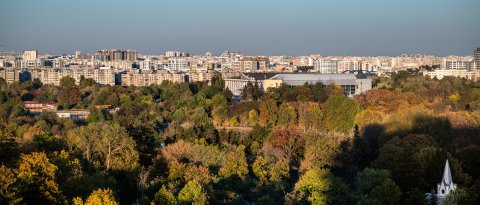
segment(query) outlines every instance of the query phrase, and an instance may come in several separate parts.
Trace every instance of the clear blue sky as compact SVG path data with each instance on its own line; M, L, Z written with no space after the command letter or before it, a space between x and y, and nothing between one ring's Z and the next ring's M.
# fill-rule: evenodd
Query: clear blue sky
M475 47L480 47L480 0L331 0L327 1L311 0L174 0L167 1L155 0L78 0L0 0L0 42L6 50L22 51L28 49L36 49L43 53L72 53L76 50L91 52L104 48L135 49L142 53L162 53L168 50L189 51L196 54L212 51L215 55L224 50L238 51L248 54L285 55L299 55L316 53L324 55L398 55L404 53L421 53L441 55L455 54L460 55L471 55Z

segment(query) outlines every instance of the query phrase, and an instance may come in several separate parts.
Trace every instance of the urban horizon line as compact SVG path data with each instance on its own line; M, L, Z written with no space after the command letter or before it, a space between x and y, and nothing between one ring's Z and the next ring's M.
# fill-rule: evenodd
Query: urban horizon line
M470 50L470 54L464 54L452 53L445 55L437 54L429 52L405 52L393 54L373 54L369 55L361 54L333 54L313 53L297 54L281 53L281 54L246 52L239 50L241 49L219 50L206 50L202 52L198 51L194 52L188 50L180 49L161 50L153 52L142 52L141 50L133 48L112 48L90 49L84 49L74 50L66 52L44 52L40 49L7 50L0 49L0 53L16 53L20 54L25 51L34 50L38 51L38 55L74 55L77 50L85 54L93 54L98 51L103 50L133 50L142 55L165 55L165 53L170 51L179 52L185 52L190 54L193 56L201 56L209 52L214 56L219 56L223 52L237 52L245 56L307 56L318 55L328 57L340 56L355 57L367 57L371 56L374 57L378 56L393 57L405 55L414 55L435 56L439 57L454 56L472 56L471 51L475 51L476 49L480 48L480 46L475 46Z

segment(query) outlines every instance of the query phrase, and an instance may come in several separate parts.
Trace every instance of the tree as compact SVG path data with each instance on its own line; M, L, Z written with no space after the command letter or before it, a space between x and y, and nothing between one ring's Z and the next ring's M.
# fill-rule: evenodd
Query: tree
M388 179L381 184L381 185L374 187L371 193L371 197L377 200L382 204L392 204L390 205L400 204L401 198L402 193L400 189L392 180Z
M277 122L277 109L278 111L277 105L275 100L271 99L268 99L260 103L259 110L260 108L260 116L259 120L261 125L265 126L269 125L271 126L275 126Z
M459 161L461 161L462 166L466 172L472 176L474 178L480 178L480 174L478 170L480 170L480 147L476 145L471 145L469 146L459 150L457 156L459 157Z
M0 91L1 91L5 90L8 86L8 85L5 79L1 77L0 78Z
M42 87L43 85L43 83L39 80L41 79L35 78L32 80L32 88L36 90Z
M68 145L74 150L81 152L89 163L96 161L100 163L104 169L109 170L111 169L116 170L128 170L137 166L138 160L138 153L135 149L135 143L128 135L125 129L117 124L104 122L100 122L98 123L92 123L86 126L83 126L73 130L68 133L66 139Z
M34 152L27 155L22 155L19 164L17 175L19 182L19 195L23 197L23 202L30 204L55 204L64 202L63 196L58 189L58 186L55 181L55 172L57 171L57 167L50 163L44 152Z
M248 101L257 100L261 97L262 91L259 86L257 82L254 83L248 82L247 83L243 89L242 88L241 96L244 101Z
M329 171L324 169L315 168L308 171L302 175L300 179L295 185L295 191L300 192L305 194L302 195L307 195L307 200L312 204L327 204L328 199L326 193L330 189L333 184L332 180L331 182L332 175Z
M60 86L64 89L72 88L75 87L75 79L69 76L65 76L60 79Z
M284 103L279 107L278 112L278 120L277 125L281 127L286 127L290 125L296 125L297 123L297 114L295 110L292 106L290 106L285 103Z
M324 126L328 131L341 132L346 134L350 133L354 125L355 121L355 117L360 110L360 106L356 101L349 99L345 96L341 95L334 95L329 97L325 104L325 110L323 122L324 122Z
M194 181L189 181L183 188L179 193L178 196L179 204L187 204L198 205L202 205L207 203L207 197L205 192L203 188L198 182Z
M469 197L468 192L463 189L459 188L455 190L450 192L444 199L442 203L442 205L450 205L465 204L470 204L469 202L470 195ZM471 204L475 204L473 203L472 203Z
M252 166L253 173L258 177L263 185L275 185L276 188L282 188L284 181L290 177L289 171L290 171L289 161L284 158L278 158L272 155L268 155L266 156L258 156L254 162Z
M18 145L16 141L15 140L15 134L12 127L8 127L2 128L0 126L0 164L10 164L17 160L17 159L19 155Z
M117 205L119 204L116 200L112 191L113 190L107 189L99 189L95 191L87 198L86 202L85 200L85 205Z
M339 136L331 134L327 134L329 135L319 136L315 135L307 137L305 148L304 157L301 163L300 171L309 170L315 168L327 169L332 168L336 166L338 162L337 158L341 152L339 140Z
M367 168L362 171L363 172L358 173L356 183L357 190L360 194L362 203L367 203L367 201L374 201L381 204L400 204L401 197L402 193L399 187L390 178L390 173L385 170L378 170Z
M22 199L18 192L16 185L17 181L16 175L15 171L2 165L1 164L0 169L0 204L18 204L20 203Z
M80 83L80 87L85 88L85 87L94 86L97 84L95 80L91 78L86 78L83 76L81 76Z
M222 166L219 171L221 176L229 177L232 176L236 176L242 179L246 179L245 178L248 173L248 166L245 154L245 146L241 145L235 148L230 148L233 149L225 154L225 158Z
M173 193L168 190L167 190L165 186L161 186L163 187L156 193L154 197L156 199L154 200L157 204L166 205L176 205L177 203L177 201Z
M61 89L57 99L60 104L61 104L63 109L68 109L73 105L74 105L79 102L80 98L80 93L79 89L75 86L75 79L72 78L68 76L61 78L60 83Z
M222 125L227 118L228 116L228 109L224 106L213 107L212 113L213 123L216 125Z
M258 123L259 119L259 116L257 110L253 109L249 111L248 116L248 123L250 126L254 126Z

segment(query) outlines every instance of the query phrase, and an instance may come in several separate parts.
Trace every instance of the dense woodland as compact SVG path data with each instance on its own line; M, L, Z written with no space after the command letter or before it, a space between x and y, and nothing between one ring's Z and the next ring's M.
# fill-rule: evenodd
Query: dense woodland
M379 77L374 79L374 89L353 99L346 98L338 86L326 87L320 84L295 87L283 86L263 93L257 85L249 84L244 89L240 101L234 100L231 92L224 89L223 81L216 76L211 83L165 83L144 87L100 86L91 79L82 79L78 86L72 78L62 78L60 86L43 85L37 80L8 85L0 78L0 204L94 204L110 202L121 204L390 204L427 204L424 193L431 193L441 180L446 159L448 158L457 189L445 199L446 204L480 204L480 83L458 78L431 79L401 71L389 78ZM59 103L59 109L88 109L91 113L87 120L78 122L59 118L53 113L44 112L36 118L21 107L24 100ZM94 105L110 105L119 110L113 114L96 109Z

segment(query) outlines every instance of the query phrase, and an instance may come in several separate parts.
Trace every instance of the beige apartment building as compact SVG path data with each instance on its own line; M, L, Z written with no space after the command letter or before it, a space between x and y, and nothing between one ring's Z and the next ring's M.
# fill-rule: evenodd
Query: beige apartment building
M121 77L121 84L124 86L148 86L154 84L158 85L162 83L164 81L181 82L185 82L185 74L181 73L171 73L166 71L162 71L143 73L139 73L131 71L120 75L122 76Z
M436 78L440 80L441 79L448 76L455 77L463 78L471 80L477 80L479 76L480 73L475 71L462 70L446 69L436 69L438 70L431 71L427 71L423 72L424 77L425 76L429 76L431 78Z
M28 69L30 74L30 78L33 79L38 78L43 84L59 85L61 78L66 77L64 76L69 76L75 79L76 83L79 84L82 76L85 78L90 78L94 79L97 83L105 85L115 85L115 71L111 68L101 68L97 69L93 68L78 67L64 68L60 69L45 67L36 68Z
M269 67L269 63L267 59L259 58L245 58L240 60L232 62L232 69L236 71L243 71L254 72L259 70L266 71Z
M9 84L20 80L20 77L21 69L15 68L0 68L0 77L4 79L5 79L6 82L9 83Z

